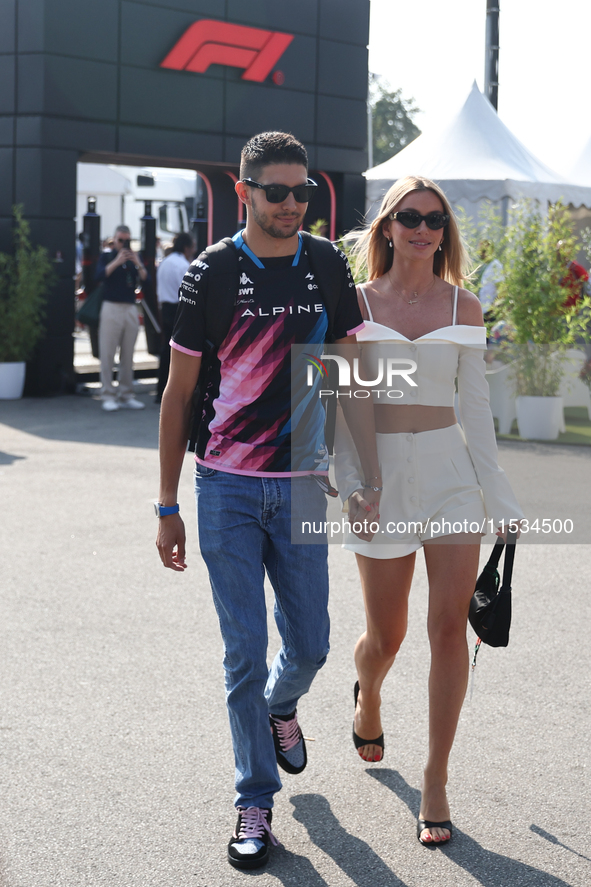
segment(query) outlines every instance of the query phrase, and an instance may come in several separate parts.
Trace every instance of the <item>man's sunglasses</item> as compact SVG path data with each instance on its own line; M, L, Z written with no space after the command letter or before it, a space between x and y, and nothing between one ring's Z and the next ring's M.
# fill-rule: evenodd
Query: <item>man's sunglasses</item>
M285 185L279 184L273 184L263 185L249 178L247 178L241 181L247 185L261 189L265 191L267 201L271 203L278 204L284 202L290 193L292 193L296 202L301 203L308 203L314 195L318 186L312 179L308 178L306 184L301 184L291 188Z
M437 211L431 212L426 215L422 215L415 211L402 211L389 213L389 219L398 221L405 227L409 229L418 228L423 220L430 230L438 230L447 226L450 219L450 215Z

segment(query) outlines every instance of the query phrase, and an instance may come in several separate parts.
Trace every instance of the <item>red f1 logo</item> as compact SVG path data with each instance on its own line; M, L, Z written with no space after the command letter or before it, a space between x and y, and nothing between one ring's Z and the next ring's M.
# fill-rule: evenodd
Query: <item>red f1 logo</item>
M191 25L161 63L161 67L178 70L204 73L211 64L229 65L245 69L241 79L263 82L271 70L293 39L293 35L211 20L203 19Z

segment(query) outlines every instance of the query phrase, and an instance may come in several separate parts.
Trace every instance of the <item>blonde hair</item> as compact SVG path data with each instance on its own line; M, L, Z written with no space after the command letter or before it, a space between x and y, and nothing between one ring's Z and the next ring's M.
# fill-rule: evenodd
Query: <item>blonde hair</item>
M393 184L384 197L377 217L361 234L353 250L354 255L367 272L367 282L385 275L392 266L394 249L390 247L382 229L390 214L396 211L398 205L407 195L415 191L431 191L440 199L445 213L449 215L449 222L445 229L441 250L436 251L433 260L433 272L444 280L454 285L462 285L468 275L470 260L459 230L458 224L452 209L445 195L439 186L431 180L417 176L406 176Z

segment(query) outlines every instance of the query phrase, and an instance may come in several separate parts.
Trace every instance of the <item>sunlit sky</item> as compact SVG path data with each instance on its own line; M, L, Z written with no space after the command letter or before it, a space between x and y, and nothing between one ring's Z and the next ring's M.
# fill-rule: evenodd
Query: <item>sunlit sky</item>
M557 172L566 176L591 138L591 2L587 0L500 0L499 116L528 149ZM389 81L392 87L401 88L404 97L413 98L422 111L414 120L423 131L444 126L462 105L475 78L481 90L484 86L484 59L486 16L486 0L423 0L419 4L395 0L371 0L369 69Z

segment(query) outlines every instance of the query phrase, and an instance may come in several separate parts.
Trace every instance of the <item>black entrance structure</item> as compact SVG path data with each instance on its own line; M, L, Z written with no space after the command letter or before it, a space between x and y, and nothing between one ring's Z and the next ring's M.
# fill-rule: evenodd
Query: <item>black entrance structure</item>
M73 379L73 279L75 254L76 164L85 161L196 169L210 183L212 240L237 230L237 209L233 186L241 146L254 133L270 129L290 130L308 146L311 172L321 187L309 218L330 218L337 234L357 225L364 208L364 181L360 173L366 168L366 109L369 0L123 0L81 3L77 0L0 0L0 207L0 250L10 247L12 205L20 202L31 225L33 240L48 247L60 279L48 301L46 338L28 369L27 392L46 393L63 389Z

